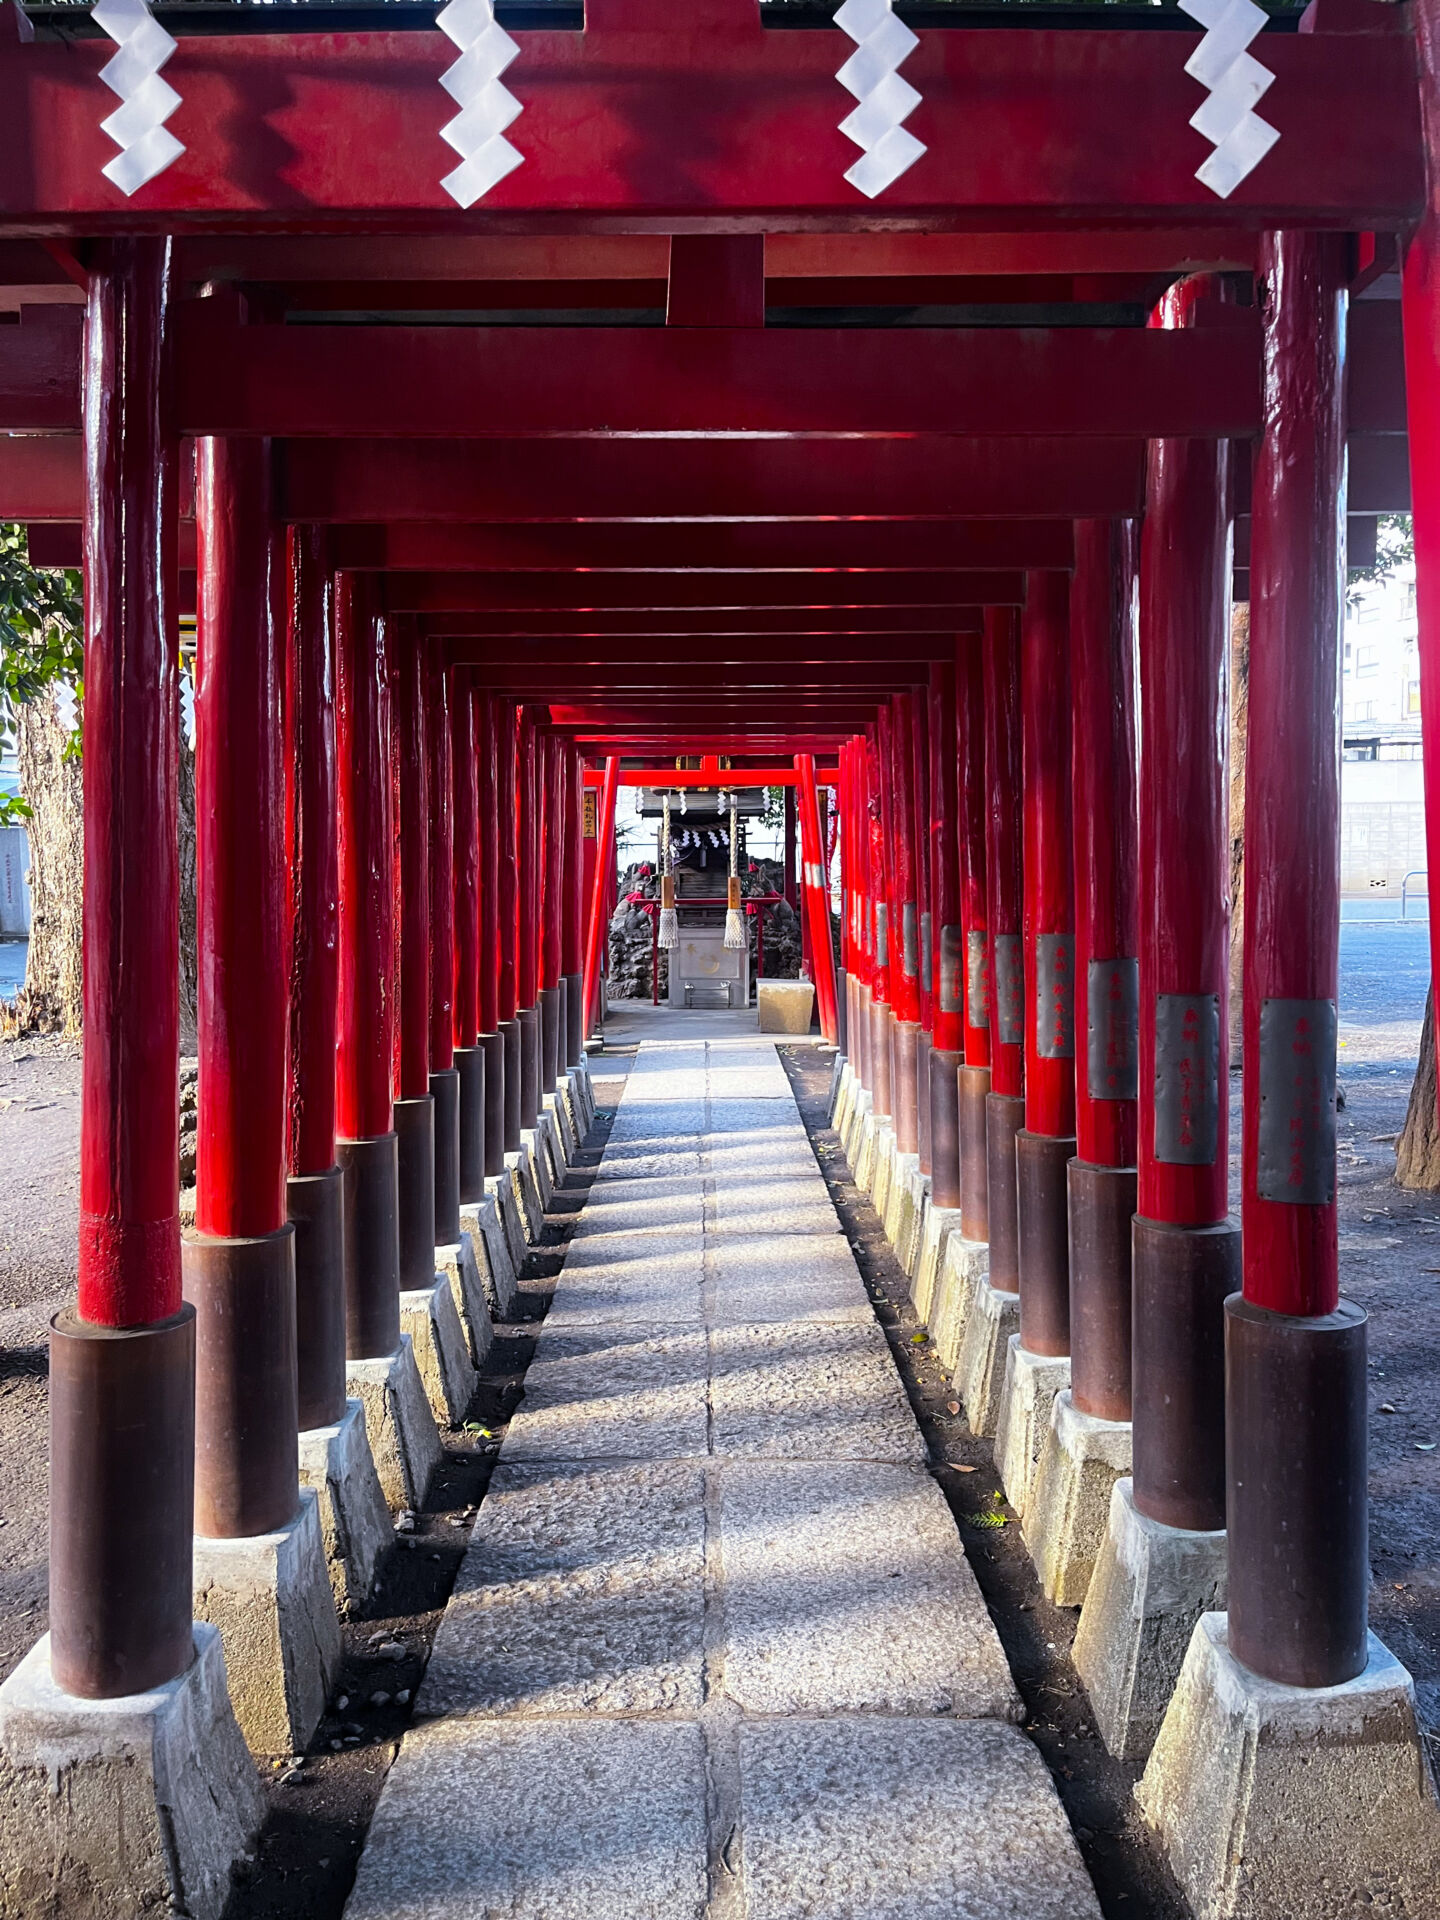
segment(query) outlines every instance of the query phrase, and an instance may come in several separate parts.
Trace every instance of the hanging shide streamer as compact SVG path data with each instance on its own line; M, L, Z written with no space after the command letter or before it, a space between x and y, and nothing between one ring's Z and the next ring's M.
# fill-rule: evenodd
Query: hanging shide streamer
M678 920L675 908L675 890L672 872L672 861L669 795L665 795L662 804L662 854L661 909L659 917L658 944L662 949L673 949L678 943Z
M741 908L741 885L737 869L738 860L737 839L737 808L735 798L732 793L729 816L729 874L727 886L727 908L723 944L726 949L739 950L746 946L747 940Z
M121 105L101 123L102 129L122 150L100 170L127 197L164 171L186 149L164 124L181 103L181 96L159 75L178 43L152 16L145 0L103 0L91 10L91 18L119 49L100 71L100 79L120 97Z

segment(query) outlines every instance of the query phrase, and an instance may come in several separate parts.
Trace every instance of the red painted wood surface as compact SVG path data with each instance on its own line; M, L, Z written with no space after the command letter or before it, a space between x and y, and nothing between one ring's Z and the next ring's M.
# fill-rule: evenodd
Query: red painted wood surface
M833 1045L838 1041L837 996L831 929L830 898L822 849L818 797L813 756L803 755L796 757L796 769L799 779L796 789L802 845L801 850L805 887L805 903L809 917L811 963L823 1039Z
M612 756L606 759L595 847L594 884L589 911L583 984L583 1002L585 1010L585 1037L589 1035L597 1015L597 993L599 988L603 940L609 920L612 871L614 864L615 821L619 758Z
M455 671L451 723L454 820L453 829L453 1045L473 1048L482 1029L481 1007L483 957L481 892L483 812L479 786L483 761L480 756L475 698L472 694L468 673Z
M517 862L517 991L519 1008L527 1009L537 1005L540 981L539 948L542 892L539 775L535 709L528 707L518 708L516 830Z
M928 1033L933 1030L931 926L932 858L930 800L930 725L928 684L915 685L909 696L911 705L912 827L912 854L916 884L919 1015L921 1026Z
M1071 776L1071 707L1068 578L1051 572L1031 575L1030 592L1021 618L1024 848L1025 1073L1026 1127L1035 1133L1064 1138L1075 1131L1075 1058L1044 1056L1039 1047L1041 1021L1050 1033L1060 1031L1056 1008L1041 1004L1042 986L1037 958L1040 937L1055 934L1074 936L1074 908ZM1073 1015L1073 943L1069 987Z
M289 529L288 696L286 706L290 776L291 943L289 1021L289 1171L297 1175L325 1173L334 1163L336 1026L339 954L339 879L336 809L337 787L333 589L323 529L303 526Z
M196 1228L203 1234L256 1237L279 1230L285 1219L289 926L283 709L284 665L273 584L284 563L283 534L270 513L270 447L265 441L202 441L197 450L200 580L195 762L198 1093Z
M871 767L872 818L871 859L876 905L875 972L875 997L892 1007L898 1016L904 997L901 958L901 903L897 835L895 817L898 801L895 778L894 709L888 702L877 711Z
M540 918L540 984L549 990L557 987L560 979L565 875L565 787L564 748L558 736L546 732L537 740L537 767L542 805L541 835L542 853L537 887Z
M1021 653L1019 615L1012 608L988 609L982 653L983 667L986 813L986 909L991 988L990 1040L991 1092L1017 1097L1024 1092L1025 1042L1002 1038L1000 995L995 963L995 939L1001 935L1023 936L1024 895L1022 879L1023 848L1021 709L1020 691Z
M967 954L972 932L985 937L988 931L986 722L984 645L961 639L955 646L954 705L956 814L963 1011L963 1055L968 1066L989 1066L991 1057L991 1013L972 1004ZM986 999L993 1001L992 958L987 937L984 965Z
M1133 1167L1137 1149L1137 1100L1092 1097L1088 1063L1091 960L1137 959L1137 806L1134 664L1139 531L1131 522L1078 522L1070 611L1073 718L1072 753L1075 919L1076 1136L1078 1158L1096 1166Z
M500 1011L501 980L500 895L500 851L498 797L498 746L499 702L475 689L471 696L475 717L475 744L478 758L480 937L478 1014L481 1033L496 1033L502 1015Z
M181 1308L178 1196L178 1058L179 898L177 838L178 648L167 560L175 549L176 497L175 448L164 429L160 394L170 297L169 245L156 238L101 243L92 257L87 319L84 458L85 524L84 1049L82 1082L78 1310L83 1321L131 1327L167 1318Z
M938 662L932 666L927 701L930 723L930 773L933 1044L939 1050L962 1053L965 1045L963 939L961 908L960 838L957 829L957 791L956 670L953 662Z
M1140 968L1138 1213L1174 1225L1203 1226L1223 1220L1228 1210L1228 979L1230 896L1228 736L1230 519L1228 448L1211 443L1161 440L1151 450L1140 571L1140 720L1138 910ZM1155 1158L1156 1008L1159 995L1214 996L1218 1007L1218 1134L1214 1162L1200 1165L1160 1162ZM1191 325L1213 284L1201 278L1172 288L1157 313L1158 325Z
M990 226L1137 220L1243 227L1264 219L1393 228L1418 210L1422 197L1412 65L1403 37L1267 36L1263 58L1277 77L1264 108L1283 138L1229 201L1218 201L1192 177L1210 148L1187 124L1201 95L1183 70L1199 33L923 29L904 74L923 99L909 123L929 151L873 208L842 178L855 150L838 129L834 33L765 32L751 0L646 14L591 0L585 32L523 31L506 82L525 107L509 134L526 159L465 218L469 232L562 207L571 228L624 216L672 232L679 223L821 219L861 228L899 217L975 208ZM97 75L110 50L100 39L0 47L0 219L61 231L163 213L178 227L242 223L259 232L388 221L454 230L458 214L439 182L454 160L438 133L452 110L438 83L455 50L435 33L186 36L165 71L183 102L170 124L188 151L128 203L100 174L114 150L98 126L110 100Z
M768 607L799 609L885 607L944 609L1024 600L1023 576L1017 572L954 569L934 572L861 570L719 572L622 572L565 574L553 570L499 574L474 570L455 572L388 572L384 577L385 603L392 611L502 613L562 613L577 616L608 612L764 609Z
M586 897L583 849L584 779L582 758L577 747L566 745L566 816L565 820L566 870L562 932L562 965L564 974L572 978L582 975L584 960L584 913Z
M429 882L430 986L429 1061L431 1072L448 1070L454 1063L455 913L453 729L448 672L432 653L424 661L429 815ZM478 979L472 962L471 979Z
M391 616L395 623L394 719L399 817L398 868L399 1007L398 1092L401 1099L423 1098L429 1090L431 951L429 933L429 754L423 657L412 632L404 630L403 616Z
M496 783L497 859L499 926L498 1018L502 1023L514 1020L519 1007L517 929L519 874L517 840L517 711L512 702L496 700L495 705L497 737Z
M1331 1146L1329 1203L1300 1204L1261 1197L1257 1186L1260 1109L1259 1039L1262 1002L1272 998L1335 1001L1338 995L1340 710L1337 696L1344 579L1345 452L1343 410L1345 279L1342 243L1310 235L1277 233L1262 240L1260 268L1266 290L1266 432L1254 458L1252 489L1251 634L1246 800L1244 987L1243 1273L1246 1298L1277 1311L1303 1315L1330 1313L1338 1300L1338 1227Z
M175 423L184 434L450 438L461 420L482 423L489 434L786 433L1153 436L1157 434L1250 437L1259 429L1260 350L1257 325L1190 334L1131 328L989 328L975 332L958 353L952 329L907 328L901 356L886 329L627 328L308 325L246 325L234 300L204 299L179 309L174 395ZM20 361L26 328L7 328L0 344L0 379L8 356ZM30 378L48 416L55 370L34 365ZM30 424L7 419L0 384L0 426ZM25 392L19 365L10 383Z
M914 760L912 745L914 701L906 692L891 698L889 713L890 738L887 783L891 811L888 835L891 960L891 999L897 1019L917 1023L920 1017L919 968L919 918L915 828Z
M390 776L392 728L387 670L386 618L376 611L371 576L339 574L336 593L338 819L340 874L340 960L337 1032L337 1132L344 1138L371 1138L392 1131L394 1083L396 943L393 892L393 788Z

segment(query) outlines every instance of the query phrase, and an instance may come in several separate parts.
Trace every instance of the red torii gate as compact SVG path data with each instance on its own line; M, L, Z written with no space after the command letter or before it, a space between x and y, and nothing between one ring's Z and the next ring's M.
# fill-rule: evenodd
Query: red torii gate
M335 1416L344 1362L392 1352L401 1279L434 1247L439 1183L422 1140L452 1072L457 1202L509 1147L582 1041L579 811L584 761L636 750L840 754L848 1047L860 1081L1018 1290L1025 1350L1075 1354L1076 1404L1103 1420L1125 1411L1116 1301L1134 1206L1136 1506L1157 1523L1230 1533L1229 1649L1254 1673L1306 1687L1342 1684L1364 1667L1363 1320L1339 1300L1329 1093L1336 975L1335 662L1348 429L1351 518L1406 506L1414 474L1428 745L1439 740L1433 24L1316 0L1300 33L1264 36L1278 145L1223 203L1197 189L1187 36L1119 27L927 30L907 64L927 157L866 208L845 184L831 35L768 31L753 0L589 0L582 31L520 32L525 161L462 217L441 191L439 36L247 32L182 39L168 69L188 150L127 202L105 182L98 41L42 39L0 47L0 268L8 287L78 290L86 324L54 302L0 332L0 429L0 501L0 514L83 534L86 577L86 1063L79 1310L56 1321L52 1668L64 1690L109 1698L173 1679L192 1658L190 1382L200 1330L201 1523L246 1538L292 1507L295 1422ZM188 523L202 632L202 1154L183 1292L175 1173L175 610ZM1227 571L1241 559L1253 610L1243 1254L1225 1216L1223 653ZM949 330L764 327L773 273L785 307L947 304L1159 305L1156 326L1053 325ZM1123 637L1139 583L1138 902L1122 898L1127 767L1067 725L1066 644L1124 700ZM1096 1091L1077 1033L1095 965L1137 961L1135 1089ZM665 328L280 322L363 310L388 285L387 313L669 307ZM282 1335L294 1227L307 1225L327 1291L296 1361ZM1406 411L1393 329L1346 317L1346 299L1397 260L1404 244ZM1063 1236L1077 1138L1097 1224L1088 1268ZM1231 1338L1229 1506L1220 1445L1220 1340ZM297 745L299 836L286 835L284 713ZM1221 274L1256 276L1255 307L1205 297ZM210 1332L241 1299L254 1322L229 1351ZM1302 1098L1266 1065L1302 1061ZM1440 752L1426 782L1440 837ZM1111 539L1144 513L1143 549Z

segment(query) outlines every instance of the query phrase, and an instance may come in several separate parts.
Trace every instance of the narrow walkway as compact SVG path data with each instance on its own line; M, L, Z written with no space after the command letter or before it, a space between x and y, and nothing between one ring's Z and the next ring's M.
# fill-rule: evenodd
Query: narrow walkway
M816 1164L774 1047L742 1028L708 1040L670 1023L641 1045L429 1665L417 1715L384 1788L348 1910L349 1920L900 1920L1095 1920L1099 1909L1041 1759L1013 1724L1020 1711L1008 1669Z

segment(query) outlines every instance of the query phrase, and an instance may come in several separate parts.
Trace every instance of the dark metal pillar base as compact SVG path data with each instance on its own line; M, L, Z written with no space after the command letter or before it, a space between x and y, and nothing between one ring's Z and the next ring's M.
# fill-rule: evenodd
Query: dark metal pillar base
M499 1023L504 1051L504 1115L502 1135L504 1153L519 1151L522 1126L521 1064L522 1046L520 1022L517 1018Z
M459 1077L458 1094L458 1200L460 1205L471 1205L483 1198L483 1183L488 1142L490 1089L488 1056L483 1040L477 1046L454 1049L455 1067ZM436 1102L437 1152L441 1126L440 1109ZM438 1192L437 1188L437 1233L438 1229Z
M916 1056L917 1116L917 1154L922 1175L932 1175L931 1104L930 1080L933 1048L930 1036L922 1027L918 1036Z
M562 976L565 989L565 1064L567 1068L579 1067L584 1048L583 1019L583 976L579 972Z
M460 1079L458 1068L431 1072L429 1082L434 1114L434 1205L436 1245L449 1245L458 1241L461 1176ZM481 1086L480 1115L483 1124L483 1090ZM477 1063L483 1077L483 1059L481 1055Z
M1368 1532L1367 1469L1366 1313L1345 1299L1331 1315L1292 1317L1260 1308L1236 1293L1225 1302L1228 1514L1228 1645L1235 1657L1262 1677L1289 1685L1317 1688L1342 1684L1363 1672L1367 1662Z
M558 1027L556 1068L551 1090L557 1091L566 1074L568 1066L567 1056L568 1036L568 1000L570 989L568 979L562 975L557 985L558 1001Z
M918 1145L918 1047L920 1030L918 1023L895 1020L893 1024L893 1057L892 1114L897 1150L904 1153L916 1153Z
M892 1116L892 1081L891 1074L893 1017L887 1002L872 1001L870 1028L871 1037L872 1095L872 1110L877 1120Z
M1070 1352L1069 1307L1069 1252L1067 1167L1075 1152L1075 1137L1051 1137L1022 1128L1016 1135L1016 1161L1021 1344L1027 1351L1049 1357L1062 1357Z
M1110 1421L1127 1422L1131 1419L1131 1246L1137 1187L1137 1169L1100 1166L1072 1158L1068 1170L1070 1290L1071 1388L1074 1405L1083 1414Z
M519 1010L518 1019L520 1041L519 1080L520 1123L522 1130L534 1128L537 1123L540 1105L541 1057L541 1021L539 1004Z
M929 1084L931 1201L933 1206L954 1209L962 1206L961 1148L959 1077L962 1070L960 1053L953 1051L932 1049L930 1053Z
M538 1011L540 1031L540 1076L537 1105L542 1102L545 1095L553 1091L558 1072L561 1029L561 1006L558 986L539 990Z
M435 1270L434 1157L433 1101L427 1096L395 1100L394 1119L397 1141L399 1266L401 1291L433 1286Z
M506 1080L505 1044L503 1033L498 1031L480 1036L480 1050L483 1054L484 1070L484 1105L482 1139L483 1150L482 1175L488 1177L501 1174L504 1168ZM477 1200L482 1197L483 1187L473 1196Z
M287 1216L295 1232L296 1341L298 1394L298 1426L301 1431L332 1425L342 1417L346 1403L344 1177L338 1165L320 1174L290 1176L286 1184Z
M990 1091L990 1068L961 1065L956 1074L958 1112L961 1227L965 1238L982 1244L990 1240L987 1132L987 1101Z
M1019 1270L1017 1179L1015 1141L1024 1124L1024 1097L991 1093L986 1095L986 1156L989 1258L988 1269L990 1286L998 1292L1019 1293Z
M836 983L837 1051L848 1056L847 1050L850 1025L850 1011L849 1002L850 980L846 970L837 968Z
M115 1698L148 1691L183 1674L193 1659L192 1548L194 1493L195 1312L188 1304L176 1316L150 1326L116 1329L81 1322L71 1306L53 1317L50 1338L50 1533L49 1566L51 1661L54 1678L65 1693L84 1698Z
M1160 1524L1191 1531L1217 1531L1225 1528L1225 1299L1238 1288L1241 1275L1241 1233L1229 1221L1205 1227L1182 1227L1136 1217L1132 1225L1132 1307L1133 1481L1136 1510Z
M393 1353L399 1345L399 1244L398 1141L394 1131L382 1136L337 1141L336 1158L344 1176L345 1236L346 1360L377 1358Z
M186 1235L182 1241L182 1287L196 1314L195 1431L195 1531L210 1538L240 1538L274 1531L292 1521L298 1507L295 1234L289 1222L277 1232L249 1239Z

